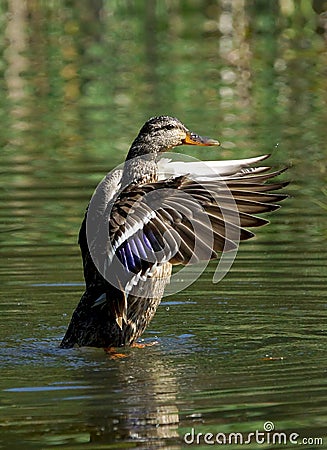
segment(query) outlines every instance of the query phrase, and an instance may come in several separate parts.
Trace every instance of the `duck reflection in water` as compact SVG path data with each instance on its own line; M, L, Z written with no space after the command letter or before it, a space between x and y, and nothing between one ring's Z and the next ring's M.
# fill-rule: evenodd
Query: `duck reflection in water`
M137 442L143 442L146 448L157 448L159 442L181 442L178 432L179 416L177 396L179 389L177 378L173 364L166 355L162 355L158 347L153 347L146 353L140 350L122 361L111 362L107 367L101 367L96 371L87 369L79 372L88 386L92 386L93 395L86 399L82 400L81 409L83 416L83 423L88 425L90 442L106 444L133 442L135 446ZM84 353L85 360L90 350ZM165 362L161 361L164 356Z

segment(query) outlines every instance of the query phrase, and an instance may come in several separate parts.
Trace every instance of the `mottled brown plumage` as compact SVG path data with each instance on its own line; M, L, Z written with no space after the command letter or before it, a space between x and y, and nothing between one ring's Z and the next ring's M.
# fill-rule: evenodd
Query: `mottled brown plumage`
M124 167L109 173L99 185L82 223L79 238L83 261L86 289L73 315L67 331L61 343L62 349L75 346L115 347L132 344L140 337L155 313L171 275L172 266L217 258L220 252L236 249L239 241L251 238L254 234L243 227L257 227L265 224L269 221L252 215L278 209L277 203L286 196L270 192L282 188L286 183L268 181L282 172L271 172L269 167L250 167L269 156L223 162L210 162L204 167L196 163L176 163L168 160L162 164L156 160L161 153L181 144L208 146L219 145L218 141L201 137L189 131L178 119L167 116L159 116L151 119L145 123L129 150Z

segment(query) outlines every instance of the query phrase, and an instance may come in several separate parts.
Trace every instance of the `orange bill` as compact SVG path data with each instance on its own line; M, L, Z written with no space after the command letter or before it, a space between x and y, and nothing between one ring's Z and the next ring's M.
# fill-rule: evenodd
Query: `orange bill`
M216 140L207 137L203 137L196 134L192 132L188 132L185 139L183 141L184 144L202 146L219 146L220 142Z

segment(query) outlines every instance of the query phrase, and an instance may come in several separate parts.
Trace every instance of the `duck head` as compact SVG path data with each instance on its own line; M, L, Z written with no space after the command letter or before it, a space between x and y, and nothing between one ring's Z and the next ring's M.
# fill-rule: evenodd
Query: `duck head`
M159 116L151 118L144 124L130 149L127 159L135 158L135 157L148 154L152 154L157 155L158 153L167 151L174 147L186 144L188 145L207 146L217 146L221 144L216 140L200 136L192 132L188 129L176 118L168 116Z

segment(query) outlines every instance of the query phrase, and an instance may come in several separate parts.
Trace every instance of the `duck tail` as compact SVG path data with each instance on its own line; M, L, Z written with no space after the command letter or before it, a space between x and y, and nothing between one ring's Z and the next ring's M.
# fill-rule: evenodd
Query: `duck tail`
M77 345L77 340L75 332L76 328L75 326L74 315L73 316L67 330L59 346L60 348L65 349L72 348L76 343Z

